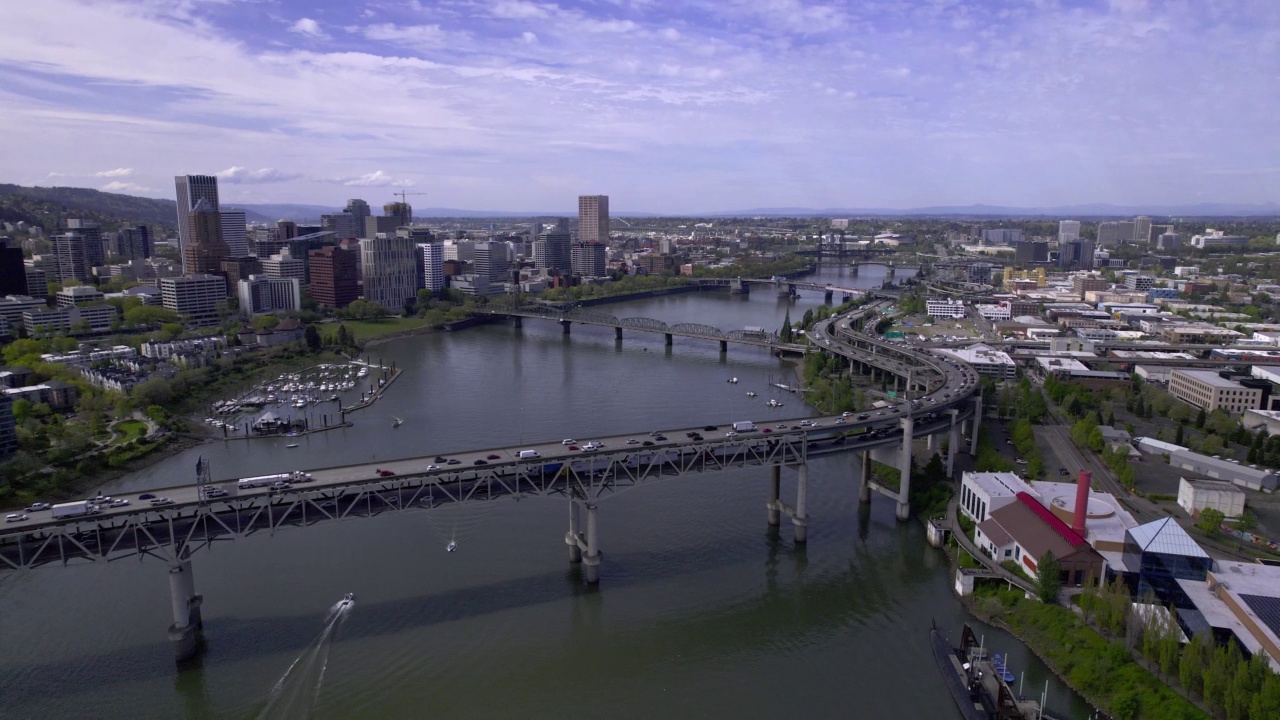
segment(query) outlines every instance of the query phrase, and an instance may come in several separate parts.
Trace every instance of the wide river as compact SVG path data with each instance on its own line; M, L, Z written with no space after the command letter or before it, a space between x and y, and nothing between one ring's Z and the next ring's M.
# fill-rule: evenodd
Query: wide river
M165 630L171 621L166 565L157 560L47 568L0 577L0 716L16 718L357 718L789 717L958 718L927 645L931 620L957 634L967 615L952 594L946 558L927 545L919 522L896 523L891 502L877 496L869 510L857 502L853 454L811 462L808 548L796 550L786 521L777 539L766 527L767 469L673 478L603 498L598 510L603 558L599 590L585 589L563 543L568 513L564 499L538 498L383 515L223 543L193 555L196 590L202 594L206 652L197 667L177 672ZM555 322L527 321L521 331L504 324L401 339L371 348L369 356L407 370L381 401L353 415L354 427L308 436L293 450L274 440L219 442L188 451L105 487L106 493L191 483L197 456L210 460L214 479L559 439L810 413L796 396L768 388L770 378L791 380L793 368L761 349L678 339L669 350L658 335L632 333L616 344L611 330L577 325L567 338ZM764 290L747 298L703 292L600 307L613 314L713 325L728 330L755 325L776 330L788 308L794 320L823 301L815 292L789 303ZM987 646L1006 653L1030 696L1048 687L1050 707L1084 718L1089 710L1014 639L983 627ZM884 269L872 266L853 278L841 267L816 274L822 282L878 287ZM330 608L347 592L357 593L356 605L329 623ZM794 473L784 472L784 494L794 495ZM787 405L772 411L763 404L773 396Z

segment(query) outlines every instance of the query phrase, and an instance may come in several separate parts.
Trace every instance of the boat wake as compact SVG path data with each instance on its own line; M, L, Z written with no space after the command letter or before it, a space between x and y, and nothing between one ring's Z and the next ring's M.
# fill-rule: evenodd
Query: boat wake
M265 705L257 717L261 720L268 720L311 716L314 711L319 698L330 650L340 628L355 605L354 594L348 593L328 610L322 631L302 652L293 662L273 687Z

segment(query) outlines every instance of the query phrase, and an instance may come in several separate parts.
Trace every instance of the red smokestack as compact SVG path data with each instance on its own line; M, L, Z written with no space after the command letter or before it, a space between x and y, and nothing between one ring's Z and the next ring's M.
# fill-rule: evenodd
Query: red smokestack
M1085 532L1091 481L1091 472L1083 469L1079 474L1075 505L1071 529L1082 538L1086 537Z

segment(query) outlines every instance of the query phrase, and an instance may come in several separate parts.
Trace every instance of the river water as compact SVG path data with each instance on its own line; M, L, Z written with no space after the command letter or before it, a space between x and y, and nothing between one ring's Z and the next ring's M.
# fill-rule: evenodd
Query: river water
M808 547L797 551L787 525L772 539L766 528L767 470L757 469L664 480L603 499L598 508L603 559L599 591L586 589L566 558L567 504L559 499L502 500L490 509L463 507L343 522L220 544L193 556L196 588L202 595L207 650L198 667L178 673L166 635L170 617L166 566L157 561L47 568L0 578L0 717L251 718L263 713L287 670L324 640L325 663L307 702L314 718L477 717L481 718L854 716L868 718L957 718L933 660L926 633L934 619L957 636L966 616L952 593L945 557L927 546L919 523L896 523L891 502L876 497L869 509L858 504L852 455L816 459L810 467ZM189 451L104 487L107 493L190 483L198 456L211 462L214 479L593 435L807 413L798 397L768 388L770 379L791 381L792 367L763 350L681 339L665 349L661 335L631 333L617 344L610 329L574 326L569 338L551 321L527 321L521 331L504 324L400 339L370 349L369 357L407 370L380 401L352 416L354 427L306 436L294 450L275 440L217 442ZM703 292L598 307L615 315L709 324L728 330L754 325L778 328L788 308L794 320L823 299L813 292L792 303L761 291L747 298ZM1089 709L1019 644L1000 631L984 629L987 646L1009 654L1012 669L1026 672L1026 694L1037 694L1049 682L1050 706L1084 718ZM879 286L884 270L874 266L851 278L842 268L824 268L816 277L824 282ZM348 591L358 596L338 631L329 629L331 607ZM794 474L784 471L784 494L794 495ZM763 407L770 396L787 404L775 412ZM449 538L457 538L458 552L444 552Z

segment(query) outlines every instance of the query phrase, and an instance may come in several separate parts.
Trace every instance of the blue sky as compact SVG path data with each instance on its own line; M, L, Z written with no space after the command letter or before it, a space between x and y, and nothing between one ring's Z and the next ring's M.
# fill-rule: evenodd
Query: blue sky
M979 203L1026 206L1089 203L1275 202L1280 198L1280 3L1275 0L682 0L129 0L0 2L0 134L0 182L87 187L172 198L174 174L219 174L226 201L341 204L351 196L381 204L399 189L423 193L414 205L499 210L573 209L578 194L609 194L614 210L683 213L765 207L905 207Z

